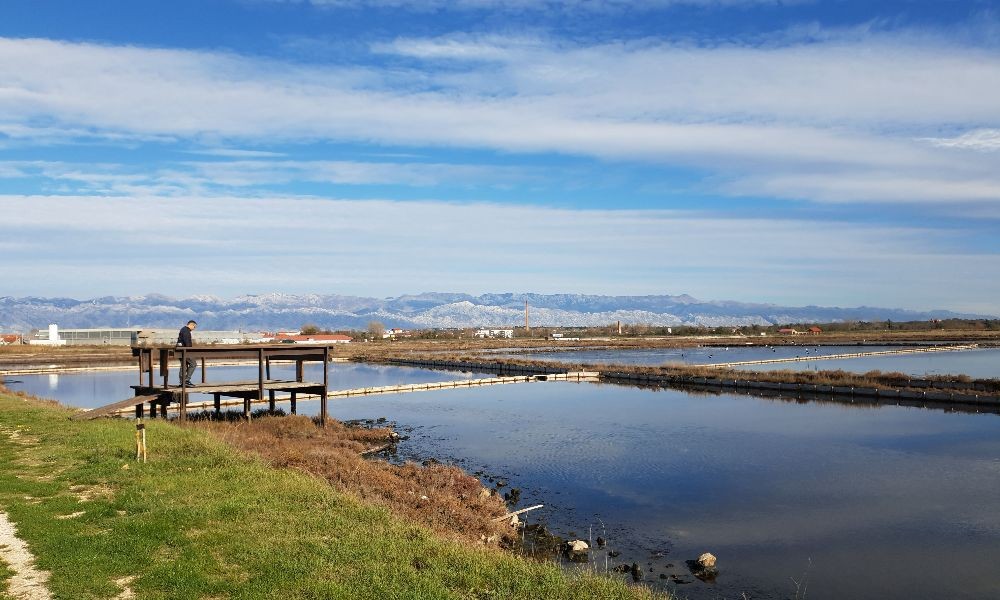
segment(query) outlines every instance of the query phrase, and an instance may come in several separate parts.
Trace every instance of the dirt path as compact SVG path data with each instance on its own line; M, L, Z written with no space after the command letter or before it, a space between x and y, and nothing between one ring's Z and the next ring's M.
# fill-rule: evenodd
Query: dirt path
M46 586L50 573L34 568L35 558L30 551L24 541L17 537L16 527L5 512L0 511L0 558L14 574L7 582L7 594L17 600L49 600L53 597Z

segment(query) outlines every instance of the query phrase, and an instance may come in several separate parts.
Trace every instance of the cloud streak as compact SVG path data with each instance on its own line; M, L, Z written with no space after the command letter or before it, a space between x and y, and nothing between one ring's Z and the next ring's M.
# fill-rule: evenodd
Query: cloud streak
M257 142L345 141L419 147L472 148L524 153L552 152L610 160L686 166L714 171L727 183L719 189L821 201L1000 202L995 156L977 150L991 149L995 130L972 124L1000 124L1000 58L994 53L917 36L874 34L866 38L830 36L819 43L697 46L651 41L584 46L547 39L463 36L397 40L372 46L376 54L411 62L404 68L385 69L363 65L308 66L224 53L17 39L0 39L0 131L14 140L50 141L85 136L121 139L239 140ZM893 184L929 180L920 194L886 193ZM855 182L850 186L825 186L832 173ZM944 129L956 131L950 139L927 134Z

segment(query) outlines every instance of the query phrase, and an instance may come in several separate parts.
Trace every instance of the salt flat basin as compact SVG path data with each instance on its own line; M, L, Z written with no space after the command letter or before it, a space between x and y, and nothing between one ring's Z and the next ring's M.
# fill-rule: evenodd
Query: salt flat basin
M1000 348L985 348L981 349L940 352L905 354L898 354L841 359L832 359L751 365L742 365L733 368L749 371L791 370L795 371L838 370L860 373L876 370L887 372L900 372L917 377L928 375L966 375L973 378L1000 378Z

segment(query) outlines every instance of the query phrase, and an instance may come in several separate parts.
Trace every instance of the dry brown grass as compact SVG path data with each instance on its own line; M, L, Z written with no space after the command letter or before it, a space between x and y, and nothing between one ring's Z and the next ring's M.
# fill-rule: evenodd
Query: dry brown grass
M423 524L444 535L468 542L499 541L513 532L508 525L493 522L492 518L504 515L506 510L503 500L487 491L478 479L453 466L434 464L423 466L412 464L394 465L382 460L364 458L360 453L390 443L394 437L389 428L372 429L348 426L332 420L325 429L317 426L311 419L301 416L260 417L250 422L232 423L213 421L198 422L195 426L207 429L234 447L261 457L273 466L300 470L325 479L336 489L365 501L380 504L406 519Z

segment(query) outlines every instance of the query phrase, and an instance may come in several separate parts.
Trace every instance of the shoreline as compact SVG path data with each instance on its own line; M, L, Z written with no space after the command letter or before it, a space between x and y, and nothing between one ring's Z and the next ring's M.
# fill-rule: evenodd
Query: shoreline
M405 590L424 589L436 597L492 590L491 597L532 598L544 597L665 598L649 588L626 585L620 578L561 568L551 562L531 560L499 547L502 531L514 531L509 523L496 521L510 510L503 500L483 487L479 479L451 465L397 465L363 458L388 432L377 419L372 428L348 428L338 422L324 430L305 417L258 418L252 426L242 422L194 421L187 426L157 420L145 424L150 438L149 465L128 456L131 426L127 420L65 421L70 412L58 403L0 389L0 453L17 459L0 463L0 481L20 482L0 489L0 501L17 524L35 523L20 533L52 574L52 593L58 597L104 596L104 582L129 577L137 596L176 589L177 580L152 578L148 568L174 568L177 558L173 552L134 555L130 548L159 539L148 527L166 528L171 544L198 558L185 566L181 579L201 580L222 558L254 572L255 589L306 589L331 579L396 597ZM59 496L50 498L37 487L101 490L78 501L79 510L64 518L71 506ZM240 591L246 583L241 571L215 574L226 582L224 597ZM244 521L210 516L225 506L245 512L259 526L247 528ZM38 447L54 460L59 469L28 461ZM245 556L245 548L266 548L274 544L290 549L278 556L266 552ZM366 568L343 570L344 551ZM105 529L105 536L93 537L72 523ZM359 440L346 445L332 440L345 433ZM325 576L297 575L306 564ZM175 517L160 521L160 503ZM386 574L373 581L364 576L372 570ZM47 535L56 545L39 543L38 535ZM336 460L330 452L334 448L347 448ZM463 517L456 511L461 504L472 510ZM298 554L311 557L306 563L295 563ZM285 575L273 578L269 564ZM80 552L62 552L65 547L80 547ZM206 589L192 595L219 595ZM351 456L356 468L341 462ZM99 552L90 546L112 544ZM65 527L60 519L77 519ZM0 582L11 575L0 571Z

